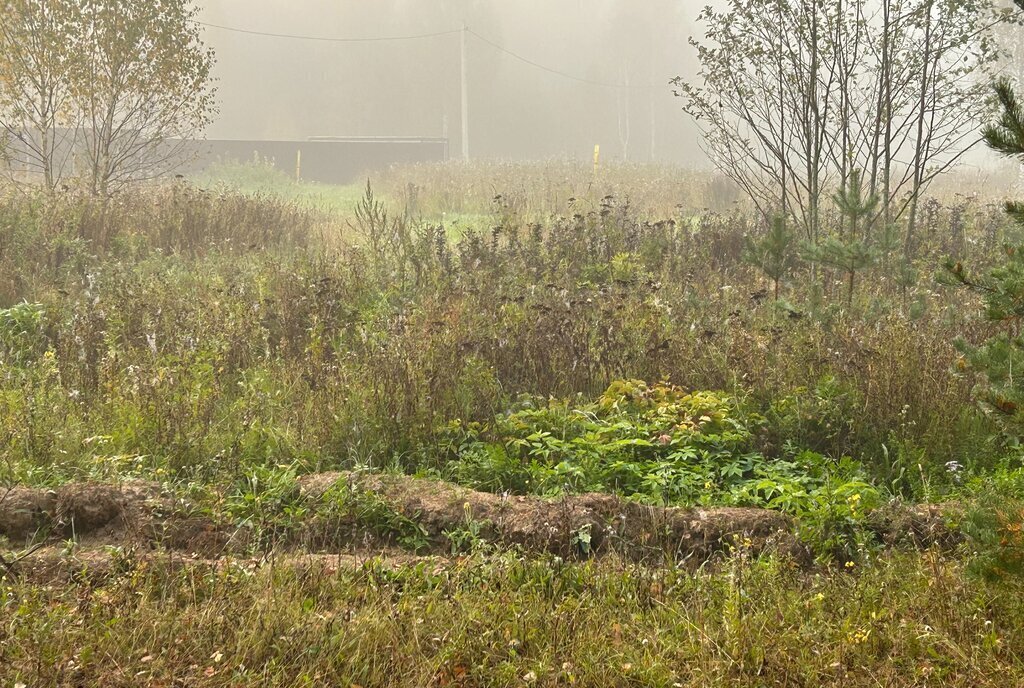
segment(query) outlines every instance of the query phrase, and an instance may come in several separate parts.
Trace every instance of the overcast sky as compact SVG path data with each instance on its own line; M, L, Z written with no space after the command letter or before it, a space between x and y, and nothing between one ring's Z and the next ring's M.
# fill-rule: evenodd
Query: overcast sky
M697 133L667 83L672 76L693 74L693 53L687 42L701 3L681 0L300 0L206 0L202 21L252 31L323 37L366 37L407 36L461 29L464 21L477 35L468 36L468 62L470 145L474 157L530 159L553 156L587 158L598 143L604 156L703 165ZM344 43L278 38L206 28L205 39L218 55L220 117L208 133L211 138L303 138L320 135L449 135L456 151L460 140L460 34L454 33L426 38L370 43Z

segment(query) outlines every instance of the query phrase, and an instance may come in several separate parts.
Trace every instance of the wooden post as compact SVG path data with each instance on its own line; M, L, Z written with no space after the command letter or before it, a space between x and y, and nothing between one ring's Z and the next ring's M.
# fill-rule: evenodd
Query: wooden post
M296 182L301 181L301 149L298 148L296 157L295 178Z

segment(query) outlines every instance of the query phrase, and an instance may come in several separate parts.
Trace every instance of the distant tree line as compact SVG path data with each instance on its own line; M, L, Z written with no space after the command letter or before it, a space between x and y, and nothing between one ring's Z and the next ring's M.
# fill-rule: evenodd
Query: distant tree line
M0 152L29 170L49 190L77 184L96 197L110 197L133 181L154 178L178 161L183 139L195 137L210 121L215 109L211 72L215 56L202 43L191 0L4 0L0 4Z

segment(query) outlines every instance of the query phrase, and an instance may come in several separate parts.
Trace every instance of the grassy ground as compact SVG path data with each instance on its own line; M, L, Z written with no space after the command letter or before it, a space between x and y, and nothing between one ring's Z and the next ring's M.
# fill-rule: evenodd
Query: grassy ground
M3 583L0 678L6 685L199 686L524 686L1012 686L1024 680L1024 608L1015 589L991 588L965 576L961 566L934 553L888 556L852 571L810 575L775 559L751 560L740 553L719 567L696 575L686 570L648 570L612 562L567 564L555 559L524 559L515 555L398 563L373 558L360 565L350 559L206 564L140 563L125 551L112 572L97 580L84 570L71 584L43 587L15 582Z
M977 404L976 383L954 342L982 343L996 332L975 295L934 280L945 255L983 271L1005 259L1000 244L1020 237L998 207L965 196L925 202L913 255L879 246L850 293L846 274L800 261L796 244L776 302L772 282L752 263L748 240L764 229L720 182L677 170L635 167L601 169L552 162L538 165L460 164L390 169L366 189L298 184L262 166L221 168L198 180L139 190L105 205L80 197L0 196L0 537L0 683L18 685L480 685L847 686L1013 685L1021 681L1019 571L1024 568L1022 451L1006 419ZM425 493L406 489L399 509L373 489L329 503L331 516L374 535L307 562L288 535L324 515L302 500L302 481L327 470L416 475L486 492L482 503L541 504L540 515L586 502L668 507L681 524L702 508L753 509L786 522L815 562L764 553L741 531L701 570L680 548L651 567L625 563L614 548L593 562L560 561L551 552L590 556L598 521L551 529L558 546L518 548L512 526L500 542L487 542L471 508L445 501L456 522L431 526ZM209 537L244 530L253 536L215 562L147 536L90 542L71 514L100 533L117 519L96 520L112 503L93 481L129 487L143 480L163 513ZM957 549L901 551L879 535L872 519L886 507L955 502ZM51 489L93 496L71 509L54 502L51 530L33 527L40 509L7 509L26 485L44 506ZM34 560L64 550L50 577L29 576ZM352 567L376 546L404 547L406 553ZM466 558L414 559L421 551L468 553ZM553 524L537 515L534 531Z
M267 163L236 164L220 163L190 176L188 180L200 188L210 190L225 190L247 194L270 196L320 211L348 215L363 194L364 184L332 185L296 180Z

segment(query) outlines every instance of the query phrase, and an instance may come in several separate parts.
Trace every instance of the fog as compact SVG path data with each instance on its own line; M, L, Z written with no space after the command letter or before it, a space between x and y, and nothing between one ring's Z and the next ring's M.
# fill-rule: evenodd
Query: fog
M475 158L518 160L554 157L590 158L595 145L600 145L603 159L667 162L706 167L695 124L683 113L667 82L675 75L692 76L695 70L693 50L687 43L702 3L679 0L432 0L306 0L284 3L279 0L210 0L199 17L204 22L248 31L325 38L374 38L451 32L431 37L371 42L334 42L266 36L206 26L203 38L216 51L220 114L207 133L211 138L304 139L310 136L449 136L453 158L461 153L460 30L464 23L471 30L466 39L470 155Z

